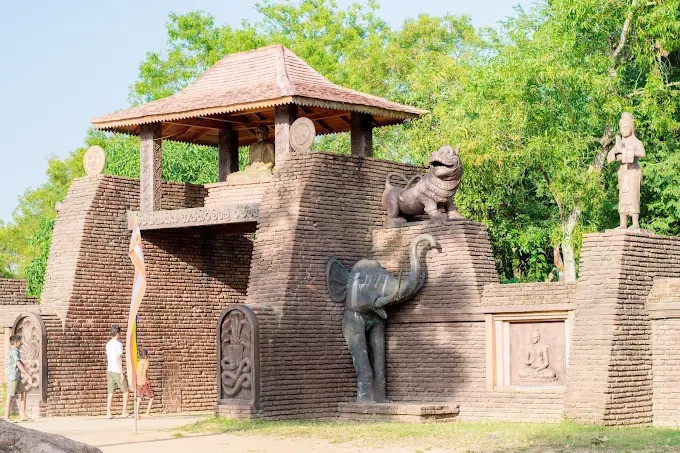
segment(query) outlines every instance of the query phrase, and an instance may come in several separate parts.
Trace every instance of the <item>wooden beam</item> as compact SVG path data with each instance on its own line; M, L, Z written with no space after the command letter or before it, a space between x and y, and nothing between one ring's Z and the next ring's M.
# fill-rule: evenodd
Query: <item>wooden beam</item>
M319 119L314 121L326 131L329 132L333 132L332 128L329 127L323 120Z
M354 155L364 157L372 157L373 153L372 138L372 115L363 113L353 112L351 114L351 154Z
M341 115L337 116L345 123L349 126L351 127L352 125L352 123L350 119L345 116Z
M219 181L222 182L226 181L227 175L238 170L238 131L231 129L220 129L218 137L218 173Z
M236 123L238 122L234 121L230 121L222 119L205 118L201 117L194 118L187 118L169 121L166 123L186 126L199 127L211 129L222 129L229 126L229 124Z
M286 104L275 107L275 158L276 166L283 162L291 151L290 140L290 127L297 118L298 113L296 104Z
M162 127L161 123L155 123L151 124L143 124L140 128L140 210L146 212L161 210L161 205L162 182L161 175L162 153Z

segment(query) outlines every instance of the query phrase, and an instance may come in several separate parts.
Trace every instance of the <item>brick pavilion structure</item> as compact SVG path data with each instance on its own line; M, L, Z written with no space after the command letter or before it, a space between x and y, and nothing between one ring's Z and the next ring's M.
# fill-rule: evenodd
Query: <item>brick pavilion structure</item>
M469 220L423 221L387 228L381 195L388 173L398 171L412 177L423 169L372 158L372 128L416 119L423 111L331 84L284 46L272 46L226 57L176 95L92 120L96 128L141 136L141 179L96 175L75 180L59 209L41 305L25 299L14 282L0 281L0 295L11 294L0 306L4 331L35 331L36 368L32 409L41 415L104 414L106 395L104 344L111 324L125 325L134 270L127 255L131 216L140 217L149 284L140 313L138 341L150 350L151 380L157 391L156 411L173 412L208 410L235 417L292 418L371 418L377 411L382 418L417 419L437 407L455 407L459 418L540 421L568 418L604 424L677 424L680 419L680 355L675 349L680 333L680 238L660 236L646 231L617 230L585 236L578 283L499 284L486 226ZM386 409L352 407L356 394L354 368L341 331L342 304L330 301L323 272L331 255L350 265L363 257L377 259L392 273L408 266L406 251L413 236L430 233L439 246L424 253L427 281L415 298L389 310L387 333L387 392L392 404ZM218 151L219 181L205 185L180 184L160 180L163 139L215 146ZM225 180L237 169L237 148L255 142L254 128L263 125L273 130L277 165L271 179L234 184ZM310 118L317 133L351 132L350 155L292 151L290 134L295 118Z

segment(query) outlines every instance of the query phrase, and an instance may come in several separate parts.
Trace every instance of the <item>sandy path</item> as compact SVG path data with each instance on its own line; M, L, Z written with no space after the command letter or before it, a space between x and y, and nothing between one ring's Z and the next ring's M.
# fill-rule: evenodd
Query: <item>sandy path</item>
M99 447L105 453L150 453L154 452L171 453L203 453L224 452L235 453L246 452L250 453L263 452L291 453L306 452L332 452L345 453L356 452L369 453L389 451L396 453L409 453L418 451L417 447L402 447L386 446L382 448L358 448L352 445L342 444L334 444L320 439L282 438L263 436L226 434L192 435L180 438L173 438L173 428L203 419L206 416L166 416L147 420L139 420L138 425L138 435L133 434L133 419L122 419L106 420L102 418L50 418L22 424L26 427L52 433L60 434L75 440Z

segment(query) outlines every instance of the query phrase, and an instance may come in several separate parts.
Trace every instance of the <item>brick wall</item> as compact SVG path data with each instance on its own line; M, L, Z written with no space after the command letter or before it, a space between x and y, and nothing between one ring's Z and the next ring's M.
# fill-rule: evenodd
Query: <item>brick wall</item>
M10 330L18 317L30 313L38 312L39 309L38 300L32 297L26 295L26 280L0 278L0 346L2 349L0 351L0 384L4 383L6 379L4 371L6 363L6 353L10 348L9 342Z
M679 347L680 343L680 278L656 278L647 301L647 308L652 320L652 339L653 399L653 421L654 425L673 426L680 426L680 351Z
M656 277L678 277L680 273L680 238L659 236L645 231L613 230L604 233L586 235L583 243L581 273L576 296L577 308L572 337L571 363L566 395L565 410L567 416L576 420L614 425L625 424L648 424L652 422L652 385L651 323L645 308L645 301Z
M0 278L0 305L31 305L37 303L36 299L27 295L27 286L25 280L4 278Z
M385 219L380 199L387 173L391 171L405 171L412 176L415 168L371 158L366 159L324 153L293 154L278 168L279 176L268 188L262 201L247 301L257 314L260 323L261 405L265 417L276 418L305 417L331 417L337 415L337 404L341 401L351 401L355 396L355 379L351 359L341 331L342 304L331 302L326 291L325 270L329 256L336 256L348 265L371 254L372 238L371 229L382 226Z
M125 212L137 209L138 181L128 179L100 176L75 180L58 215L55 238L48 263L48 275L43 303L44 318L48 332L48 402L42 410L48 414L102 414L106 399L105 350L109 327L113 324L126 325L133 271L127 252L129 240ZM244 301L253 243L248 236L224 235L207 228L143 232L149 286L140 312L139 343L148 347L151 357L151 379L158 393L156 408L165 411L208 410L214 407L216 362L214 328L220 309L224 304ZM195 186L180 184L164 184L163 206L167 209L196 206L204 193ZM120 405L120 395L114 400Z
M498 312L497 307L512 311L541 311L555 309L555 299L568 304L575 285L553 284L500 285L494 265L490 241L485 226L469 221L453 221L438 226L429 223L413 224L407 227L377 229L374 233L374 254L391 272L407 266L406 250L413 236L423 233L432 233L439 245L439 250L427 252L425 261L428 278L422 291L410 301L393 307L388 318L387 363L388 398L396 401L433 402L449 400L460 405L460 419L492 419L518 421L558 421L563 413L564 388L487 388L486 336L485 313Z

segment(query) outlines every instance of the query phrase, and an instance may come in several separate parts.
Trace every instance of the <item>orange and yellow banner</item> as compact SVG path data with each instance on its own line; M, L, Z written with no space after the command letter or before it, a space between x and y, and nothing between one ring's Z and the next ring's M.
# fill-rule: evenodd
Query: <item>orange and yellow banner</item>
M135 269L134 281L133 284L130 309L126 334L126 361L127 377L130 388L133 392L136 388L136 377L138 357L137 348L137 315L144 295L146 290L146 273L141 235L138 218L135 216L132 235L130 240L129 255Z

